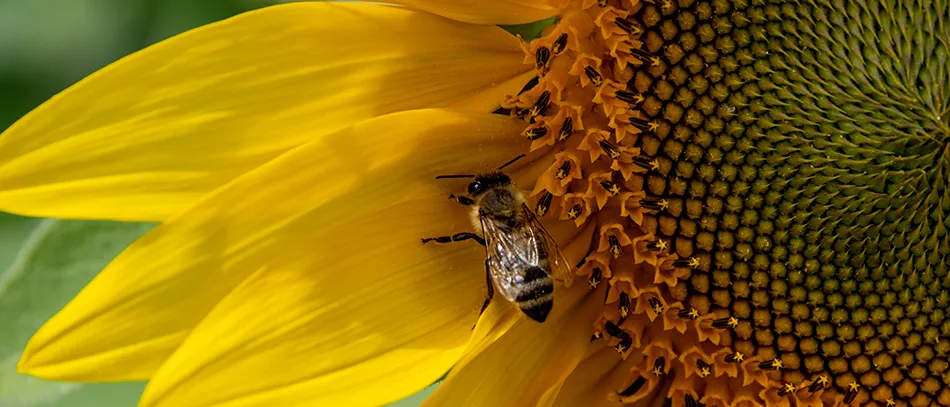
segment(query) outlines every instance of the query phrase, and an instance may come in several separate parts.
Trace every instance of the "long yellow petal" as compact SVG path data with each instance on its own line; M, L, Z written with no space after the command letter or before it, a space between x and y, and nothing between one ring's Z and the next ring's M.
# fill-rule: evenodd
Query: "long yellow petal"
M425 228L425 235L440 235L469 230L466 208L446 199L449 193L465 189L459 180L434 180L439 173L464 173L491 168L508 159L511 153L528 148L520 135L524 122L491 114L434 109L396 113L370 120L320 139L292 151L216 191L189 210L153 229L119 256L71 302L30 340L20 365L21 371L41 377L82 381L143 379L149 377L201 320L223 298L254 271L283 255L298 256L293 247L343 258L363 258L372 245L383 245L388 235L379 231L365 235L366 250L340 251L333 248L334 241L311 241L314 235L352 223L397 204L425 198L436 211L425 217L398 217L390 227ZM485 281L480 260L473 265L476 281ZM355 271L314 268L313 273L355 273ZM381 278L392 270L373 266ZM442 272L470 272L466 262L466 267ZM340 296L349 295L343 286L337 291ZM427 248L433 256L442 248ZM483 256L483 249L474 246L473 251Z
M88 77L40 106L0 135L0 210L34 216L161 221L196 202L204 194L290 149L357 122L390 112L463 103L486 93L515 93L524 84L511 80L527 71L517 39L498 27L472 26L404 8L369 4L299 3L265 8L187 32L125 58ZM465 106L489 110L483 97L479 104Z
M483 249L473 242L447 246L422 246L419 237L450 232L459 217L453 216L444 195L436 193L361 216L358 220L322 232L286 254L275 264L251 277L225 299L207 317L153 377L143 397L140 407L259 406L378 406L406 397L439 379L458 360L465 348L485 293Z
M563 381L583 358L590 341L590 328L596 316L602 309L603 290L590 291L585 287L575 286L555 292L555 306L551 317L544 323L538 323L525 317L518 321L500 338L480 352L468 355L456 366L438 389L423 403L421 407L449 406L454 407L477 406L512 407L533 406L552 387Z
M549 6L545 0L388 0L385 2L403 5L422 10L466 23L501 25L523 24L541 20L558 14L560 9Z

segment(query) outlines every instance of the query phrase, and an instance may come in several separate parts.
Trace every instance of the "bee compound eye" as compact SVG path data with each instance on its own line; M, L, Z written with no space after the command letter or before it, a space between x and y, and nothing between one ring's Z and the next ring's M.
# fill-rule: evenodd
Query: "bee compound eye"
M468 189L468 194L473 195L477 194L482 191L483 187L482 183L479 181L474 181L469 184Z

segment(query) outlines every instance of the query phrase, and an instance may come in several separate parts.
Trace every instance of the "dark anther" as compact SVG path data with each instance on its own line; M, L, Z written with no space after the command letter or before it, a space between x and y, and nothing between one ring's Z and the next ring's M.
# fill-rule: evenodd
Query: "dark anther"
M549 191L545 191L539 199L536 206L536 212L538 216L544 216L548 211L552 202L553 196Z
M568 38L566 33L562 33L554 42L552 45L552 51L554 55L558 55L564 51L566 47Z
M547 109L550 103L550 99L551 95L549 91L544 91L539 97L535 103L530 110L528 114L532 117L543 115Z
M504 107L500 107L496 109L491 113L506 116L510 116L511 112L511 109L503 108Z
M743 361L744 360L744 356L743 354L739 352L735 352L725 357L725 361L729 363L738 363Z
M580 204L575 204L567 213L569 219L573 220L578 218L582 212L582 208Z
M653 310L658 314L659 314L663 313L664 309L664 307L662 303L659 299L655 297L651 297L648 301L648 302Z
M607 155L613 159L617 159L621 157L621 152L618 147L615 146L609 142L605 140L600 140L599 144L603 150Z
M618 310L621 318L625 318L629 315L631 308L631 304L630 299L628 294L622 291L619 296Z
M567 139L573 132L573 119L568 116L564 120L559 133L559 141L563 141Z
M614 21L617 26L622 30L628 34L638 35L642 33L642 29L637 25L617 16Z
M635 394L645 385L646 381L643 377L638 377L634 382L625 389L617 394L622 397L629 397Z
M602 76L598 73L596 69L590 66L586 66L584 70L585 74L591 81L595 87L600 87L603 82Z
M644 156L636 156L632 158L632 162L636 165L647 170L659 170L659 162L656 158L652 159Z
M530 112L530 110L529 109L521 108L516 108L516 116L520 118L524 118L527 117Z
M773 359L773 360L760 363L758 366L760 369L767 370L779 370L783 368L783 364L781 360L777 359Z
M684 395L685 407L700 407L700 404L689 394Z
M668 245L666 241L661 239L656 239L646 243L646 249L653 251L663 251L667 249Z
M639 205L647 209L656 210L665 210L669 205L669 201L662 199L641 199ZM674 266L679 267L685 267L683 266L676 266L676 262L674 262Z
M702 360L697 360L697 373L701 378L705 378L711 375L711 371L712 367L709 364Z
M547 130L546 126L543 125L529 129L526 133L527 140L536 140L546 135L548 130Z
M678 313L678 317L689 319L693 319L693 320L697 319L700 315L699 311L694 308L690 307L692 308L680 310Z
M535 76L526 83L523 87L518 93L518 95L520 95L527 91L531 90L532 89L539 84L540 77L536 76Z
M592 334L591 339L590 341L592 342L602 338L602 333L598 331Z
M829 378L825 375L821 375L812 382L808 388L809 392L813 393L826 387L829 383Z
M619 90L615 92L615 96L617 99L627 103L631 105L636 105L644 101L645 99L642 94Z
M713 327L721 328L730 327L735 328L738 324L738 319L734 317L728 317L726 318L722 318L714 320L712 324Z
M785 396L793 393L797 390L796 386L790 383L786 382L780 389L778 392L779 397L780 396Z
M624 331L618 326L610 321L605 322L605 328L608 335L617 338L621 340L615 347L618 353L624 353L629 350L632 345L632 339L629 334Z
M591 274L588 278L588 282L591 289L594 289L598 287L602 280L602 272L600 268L594 267Z
M661 357L659 357L659 358L655 360L653 369L652 371L655 376L661 376L665 374L665 358Z
M634 117L629 119L629 124L642 131L646 131L653 128L654 124L646 120Z
M618 326L611 321L606 321L604 326L608 335L620 339L630 336Z
M571 166L571 160L565 160L561 165L556 172L555 177L560 180L564 179L570 174Z
M630 47L630 54L639 60L644 63L648 63L649 62L654 61L655 56L652 54L639 48Z
M848 385L848 389L845 395L844 400L844 405L848 405L853 402L858 394L859 388L860 390L860 386L857 382L853 382Z
M607 7L608 3L608 0L597 0L599 7L603 8Z
M536 50L536 67L542 76L547 72L549 61L550 63L551 51L546 47L542 46Z
M605 180L600 182L601 186L609 193L613 196L615 196L619 194L620 193L620 189L618 185L612 181L608 180Z
M672 264L674 268L694 268L692 269L698 268L700 264L698 259L694 257L690 257L688 258L675 260Z

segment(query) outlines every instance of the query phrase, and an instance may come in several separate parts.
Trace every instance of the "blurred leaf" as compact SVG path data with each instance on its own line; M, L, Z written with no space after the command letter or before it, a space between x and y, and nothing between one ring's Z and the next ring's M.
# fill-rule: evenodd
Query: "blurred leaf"
M514 35L520 35L524 41L528 42L540 36L543 30L557 21L557 17L552 17L550 18L530 23L517 25L505 25L499 26Z
M144 386L138 383L84 385L46 381L15 373L15 367L22 351L31 335L74 296L117 254L149 229L153 225L107 222L40 220L0 214L0 334L0 407L134 407Z

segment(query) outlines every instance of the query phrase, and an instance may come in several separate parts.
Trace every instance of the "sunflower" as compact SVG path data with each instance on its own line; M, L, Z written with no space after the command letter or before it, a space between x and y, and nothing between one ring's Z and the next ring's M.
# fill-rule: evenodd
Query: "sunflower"
M950 7L945 1L639 0L403 0L400 7L375 4L300 3L269 7L197 29L138 52L88 77L27 115L0 136L0 210L35 216L163 222L120 255L30 341L18 368L41 378L81 381L150 380L140 406L378 405L402 398L449 374L425 405L466 406L950 406L950 238ZM484 249L473 243L419 244L419 238L471 231L463 207L445 198L465 191L465 183L434 176L486 172L524 152L528 156L506 169L575 269L575 284L555 287L553 311L542 324L522 315L514 305L496 297L485 311ZM535 40L516 37L492 24L517 24L557 17Z

